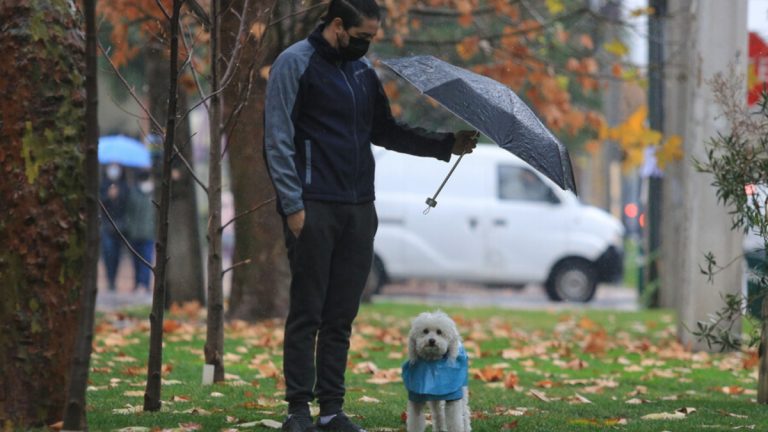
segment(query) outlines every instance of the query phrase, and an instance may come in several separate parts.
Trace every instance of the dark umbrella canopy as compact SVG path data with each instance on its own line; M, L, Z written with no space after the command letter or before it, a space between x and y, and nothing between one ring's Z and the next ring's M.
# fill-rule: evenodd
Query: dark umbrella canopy
M566 148L558 140L541 122L527 105L509 88L492 79L452 65L432 56L417 56L386 60L382 62L423 93L431 97L454 114L489 137L501 147L514 154L548 177L563 189L577 192L570 159Z

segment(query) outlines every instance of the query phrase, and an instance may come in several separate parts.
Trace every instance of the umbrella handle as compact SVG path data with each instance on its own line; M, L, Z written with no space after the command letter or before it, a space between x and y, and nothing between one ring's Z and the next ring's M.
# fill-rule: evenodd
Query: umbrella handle
M427 215L432 208L436 207L437 203L436 199L458 165L466 153L462 153L449 172L435 193L433 197L426 199L426 204L428 205L423 212L424 215Z

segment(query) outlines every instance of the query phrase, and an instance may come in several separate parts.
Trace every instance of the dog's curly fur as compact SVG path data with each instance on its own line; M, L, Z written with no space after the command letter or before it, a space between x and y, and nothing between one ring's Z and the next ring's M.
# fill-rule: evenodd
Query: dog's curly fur
M447 353L448 361L455 360L458 356L461 338L454 321L447 315L441 311L421 313L414 319L408 337L409 343L408 348L409 360L412 364L420 359L428 361L442 359ZM428 403L433 419L433 431L460 432L471 432L470 413L468 401L468 389L464 386L462 399L454 401L432 401L424 403L414 402L409 400L407 414L407 432L423 432L426 426L424 408Z

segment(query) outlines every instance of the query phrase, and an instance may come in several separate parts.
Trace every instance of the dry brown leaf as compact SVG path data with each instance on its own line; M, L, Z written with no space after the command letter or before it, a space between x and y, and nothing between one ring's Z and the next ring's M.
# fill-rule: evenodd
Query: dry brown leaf
M504 370L500 368L496 368L492 366L487 366L481 369L471 369L470 372L472 374L473 378L478 379L484 382L499 382L503 381L504 377Z
M516 387L519 383L519 379L518 375L514 372L509 372L506 376L504 380L504 387L508 389L512 389Z
M373 374L373 377L365 381L368 383L375 384L386 384L401 381L401 368L391 368L393 369L380 370Z
M537 390L531 389L530 392L531 395L544 402L549 402L552 400L551 399L547 397L545 393Z
M359 363L352 368L352 373L357 374L375 374L379 369L375 363L369 361L365 362Z

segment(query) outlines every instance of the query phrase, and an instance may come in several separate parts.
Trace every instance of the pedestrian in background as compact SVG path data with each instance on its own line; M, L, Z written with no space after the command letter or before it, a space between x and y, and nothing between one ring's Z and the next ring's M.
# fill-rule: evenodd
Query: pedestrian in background
M123 234L125 230L125 213L127 201L128 189L124 168L120 165L115 163L111 163L104 166L102 179L100 183L100 199L115 225L114 226L105 215L101 214L100 233L101 254L105 266L108 285L108 289L111 293L116 291L116 278L123 245L118 229Z
M267 87L265 114L265 157L278 199L278 212L282 215L291 273L290 306L284 337L284 369L288 415L282 427L284 431L300 432L312 430L354 432L365 430L348 419L342 410L345 393L344 380L352 323L358 312L361 297L373 258L373 241L378 222L374 204L374 161L371 143L396 151L448 161L452 154L470 153L475 145L474 131L435 133L398 124L392 116L387 98L376 73L364 56L380 26L380 10L375 0L332 0L320 26L306 39L286 49L273 64ZM320 416L314 426L308 404L316 397L319 403Z
M125 217L126 236L134 250L147 262L152 263L154 243L156 231L156 216L155 207L152 201L154 186L149 171L142 171L136 174L136 181L129 189ZM151 293L150 284L151 269L137 255L132 255L134 270L134 292L139 292L143 289L147 293Z

